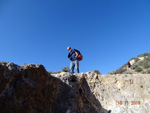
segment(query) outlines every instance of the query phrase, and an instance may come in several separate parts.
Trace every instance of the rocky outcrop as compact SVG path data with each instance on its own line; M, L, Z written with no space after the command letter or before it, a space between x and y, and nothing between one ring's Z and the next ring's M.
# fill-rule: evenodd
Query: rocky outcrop
M103 109L99 101L96 99L94 94L92 93L85 77L80 78L72 76L66 74L64 75L66 76L61 79L55 77L50 75L45 69L42 65L34 65L32 64L28 65L18 66L12 63L2 62L0 64L0 113L107 113L107 110Z
M0 65L0 113L149 113L150 109L150 74L127 74L105 75L100 75L92 72L77 74L71 74L64 72L57 74L50 75L45 69L42 65L33 65L33 64L18 66L12 63L1 62Z

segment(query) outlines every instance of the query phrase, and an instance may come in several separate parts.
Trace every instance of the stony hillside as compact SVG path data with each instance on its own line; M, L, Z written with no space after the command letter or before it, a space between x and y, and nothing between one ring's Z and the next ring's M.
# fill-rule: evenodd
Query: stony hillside
M149 113L150 109L150 74L124 74L106 75L102 75L90 72L77 74L72 75L66 72L64 72L57 74L49 74L42 65L34 65L32 64L19 66L12 63L2 62L0 64L0 113Z
M127 64L125 64L120 68L115 71L114 71L108 74L134 74L138 73L145 74L150 74L150 53L146 53L144 54L138 55L137 58L133 58L130 60L129 61L131 65L131 66L132 67L128 68Z

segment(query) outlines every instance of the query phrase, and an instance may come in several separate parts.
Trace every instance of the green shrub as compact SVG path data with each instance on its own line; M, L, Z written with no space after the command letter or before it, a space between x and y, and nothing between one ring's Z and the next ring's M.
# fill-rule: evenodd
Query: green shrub
M131 65L131 69L133 69L133 70L137 68L139 66L137 65Z
M108 74L113 75L113 72L108 72Z
M145 58L147 61L150 61L150 56L149 56Z
M117 72L114 73L119 74L124 74L122 73L128 70L126 69L121 68L115 71Z
M60 71L55 71L57 72L53 72L53 74L57 74L62 72Z
M95 69L92 71L97 74L101 74L99 70Z
M134 70L137 72L141 72L143 69L139 67L138 67Z
M144 53L143 56L148 56L150 54L148 53Z
M148 62L149 61L145 60L141 62L140 65L141 66L145 69L149 67Z
M121 68L122 70L126 70L127 68L127 64L126 64L122 67Z
M145 57L150 55L150 53L146 53L138 55L138 57Z
M148 53L148 57L150 57L150 53Z
M143 74L146 74L146 72L144 71L140 72Z
M147 62L147 64L150 68L150 58Z
M137 58L134 57L132 58L131 59L131 60L135 60Z
M143 54L139 54L138 57L143 57L144 55Z
M53 74L53 72L51 71L48 72L51 74Z
M150 74L150 70L147 70L147 73Z
M63 69L62 67L62 72L69 72L69 68L68 67L64 67Z
M137 58L136 57L135 62L138 62L140 60Z
M132 74L132 72L127 72L125 71L121 74Z

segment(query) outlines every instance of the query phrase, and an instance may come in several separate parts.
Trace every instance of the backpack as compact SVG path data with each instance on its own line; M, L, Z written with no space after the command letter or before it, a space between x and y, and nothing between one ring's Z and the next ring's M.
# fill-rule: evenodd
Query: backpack
M83 58L82 54L79 54L78 57L78 61L81 61Z
M77 50L75 50L76 54L78 54L77 59L78 57L78 61L81 61L83 58L82 54Z

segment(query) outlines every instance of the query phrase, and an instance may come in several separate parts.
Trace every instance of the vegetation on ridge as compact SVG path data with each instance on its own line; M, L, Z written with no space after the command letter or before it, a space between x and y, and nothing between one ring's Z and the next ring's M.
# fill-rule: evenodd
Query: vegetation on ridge
M143 53L145 54L141 54L136 57L138 58L133 57L135 58L131 58L131 60L129 60L129 61L131 65L131 66L132 67L128 68L127 64L125 64L120 68L115 71L108 73L111 74L126 74L139 73L146 74L150 74L150 53Z

